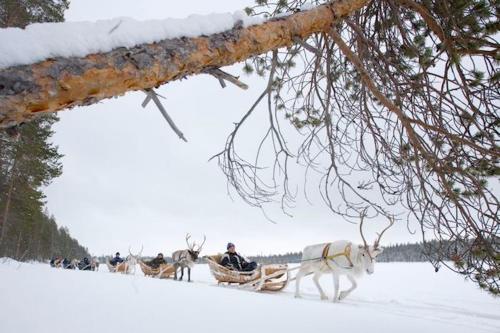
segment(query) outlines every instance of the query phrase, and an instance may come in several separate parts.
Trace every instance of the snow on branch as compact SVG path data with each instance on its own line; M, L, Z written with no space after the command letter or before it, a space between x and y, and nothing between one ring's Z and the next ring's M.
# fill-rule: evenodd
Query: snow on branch
M215 73L208 70L230 65L260 54L295 44L297 39L303 40L314 34L328 31L334 22L355 12L367 4L369 0L339 0L307 10L269 20L259 24L259 18L249 18L240 14L221 14L222 16L193 17L182 21L153 21L142 24L132 20L101 21L86 27L84 23L64 25L35 25L23 32L19 29L0 30L1 50L3 66L9 66L18 55L18 62L28 63L40 58L51 57L43 62L0 68L0 128L12 127L34 118L39 114L59 111L77 106L94 104L103 99L119 96L129 91L145 90L155 88L165 83L199 73ZM70 26L80 31L77 35L86 36L76 38L74 43L59 34L58 30L71 30ZM217 72L218 77L243 87L234 77ZM30 36L31 30L40 31L37 37ZM93 41L87 43L79 42L79 38ZM34 55L20 55L15 52L30 53ZM190 20L195 27L188 29ZM18 51L25 46L24 52ZM16 39L19 46L13 44ZM98 31L96 36L91 31Z
M139 21L131 18L118 18L93 22L72 22L31 24L24 29L18 28L12 28L0 29L0 68L31 64L51 58L62 57L83 57L90 54L107 52L120 47L130 48L142 44L158 42L162 40L184 37L195 37L223 32L232 29L236 24L245 27L265 22L262 17L249 17L242 10L234 13L227 13L204 15L192 15L184 19L169 18L160 20Z

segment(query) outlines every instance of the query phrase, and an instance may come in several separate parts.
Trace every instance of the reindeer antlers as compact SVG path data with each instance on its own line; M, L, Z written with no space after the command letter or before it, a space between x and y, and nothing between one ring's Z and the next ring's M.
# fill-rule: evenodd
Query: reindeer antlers
M204 235L204 239L201 245L199 246L198 251L199 252L201 252L203 246L206 240L206 235Z
M369 246L368 245L364 236L363 232L363 228L364 218L365 218L368 207L365 207L361 213L360 216L361 221L360 222L360 232L364 245L364 246L367 250Z
M393 225L395 221L394 216L393 216L389 218L389 225L384 229L383 229L381 233L377 233L378 237L375 241L374 244L374 248L377 249L379 245L380 240L382 236L385 232L386 231Z
M191 236L188 232L185 237L186 242L189 249L192 250L193 250L195 243L191 244L189 242L189 238L190 240Z
M377 249L379 246L381 238L386 231L394 224L395 220L393 216L389 218L390 222L388 226L381 231L383 232L377 233L378 236L374 243L374 249ZM360 215L360 220L361 218L360 225L360 232L364 245L365 248L368 249L368 243L367 243L363 233L363 227L364 219L367 214L366 214L368 207L364 208Z
M191 235L188 233L187 232L185 239L186 237L186 242L188 246L188 248L192 251L193 251L196 245L196 242L193 242L191 245L189 242L190 237L191 239ZM201 250L206 240L206 236L204 234L204 239L201 245L198 247L197 252L201 252Z
M131 248L129 245L128 251L130 255L130 256L135 257L141 257L142 255L143 249L143 245L141 245L141 248L140 253L139 251L137 255L133 255L131 252Z

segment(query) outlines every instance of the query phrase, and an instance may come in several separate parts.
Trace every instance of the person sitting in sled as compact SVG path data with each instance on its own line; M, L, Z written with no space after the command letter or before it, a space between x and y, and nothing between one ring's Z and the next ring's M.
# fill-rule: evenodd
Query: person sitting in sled
M119 263L121 263L125 260L120 257L120 253L118 252L114 255L116 256L112 259L111 258L110 264L113 266L115 266Z
M73 265L72 265L70 260L66 258L65 257L62 261L62 267L65 269L74 269Z
M78 264L80 270L91 270L91 265L89 259L86 257L84 257L82 261Z
M159 253L156 258L155 258L147 263L146 264L152 268L156 268L155 269L160 267L160 265L165 264L166 264L166 262L164 258L162 253Z
M236 252L234 243L227 243L227 251L222 258L221 265L230 269L240 271L245 271L247 272L255 270L257 267L257 262L250 262Z
M59 265L61 261L61 258L58 256L54 256L50 261L50 265L51 267L55 267Z

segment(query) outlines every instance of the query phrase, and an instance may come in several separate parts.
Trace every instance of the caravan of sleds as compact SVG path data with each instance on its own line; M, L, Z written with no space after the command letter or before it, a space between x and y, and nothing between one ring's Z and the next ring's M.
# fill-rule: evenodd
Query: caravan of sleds
M292 281L296 280L295 289L295 297L300 297L300 283L303 276L313 275L313 279L322 299L328 299L319 282L319 278L324 274L332 274L334 286L334 302L344 299L357 287L356 279L365 273L370 274L374 272L375 259L383 250L380 246L381 237L394 223L394 219L390 219L389 225L379 233L373 245L368 244L363 234L363 222L365 214L361 214L360 231L363 243L357 246L351 242L343 240L308 246L304 248L300 265L291 269L287 264L267 264L259 265L254 262L250 262L236 252L234 244L228 243L226 254L211 255L203 257L207 262L211 273L219 285L235 286L242 289L274 292L282 290ZM129 250L129 254L125 259L121 259L118 252L116 257L105 261L111 273L135 274L136 266L140 267L145 276L164 279L182 280L186 267L188 274L188 282L191 282L191 271L198 259L206 239L205 236L201 245L196 248L196 243L189 243L190 235L186 235L187 249L176 251L172 254L173 263L166 263L161 253L154 259L148 262L141 260L142 250L135 255ZM339 292L339 278L343 274L351 283L351 288ZM290 273L294 271L297 271L294 277ZM180 270L181 276L177 277Z
M72 269L87 270L94 271L98 271L99 267L99 262L96 257L89 259L86 257L81 260L75 259L70 260L59 256L53 257L50 261L50 266L55 268Z

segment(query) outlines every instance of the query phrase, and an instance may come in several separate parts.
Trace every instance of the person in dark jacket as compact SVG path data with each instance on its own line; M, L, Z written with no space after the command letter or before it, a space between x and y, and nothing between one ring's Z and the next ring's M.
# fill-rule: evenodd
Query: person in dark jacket
M62 262L62 267L65 269L74 269L73 265L72 265L70 260L66 258L64 258Z
M110 264L113 266L115 266L119 263L121 263L125 260L120 257L120 253L118 252L116 253L114 258L110 260Z
M162 253L159 253L156 258L155 258L146 264L152 268L159 268L161 264L166 264L166 261L165 261Z
M78 264L80 270L91 270L91 265L89 259L86 257L84 257L82 261Z
M221 262L221 266L227 267L233 270L242 271L247 271L247 272L255 270L257 267L257 262L249 262L243 257L236 252L234 243L227 243L227 251L224 255Z
M58 268L62 266L63 258L60 256L56 256L51 260L50 264L53 268L54 267Z

